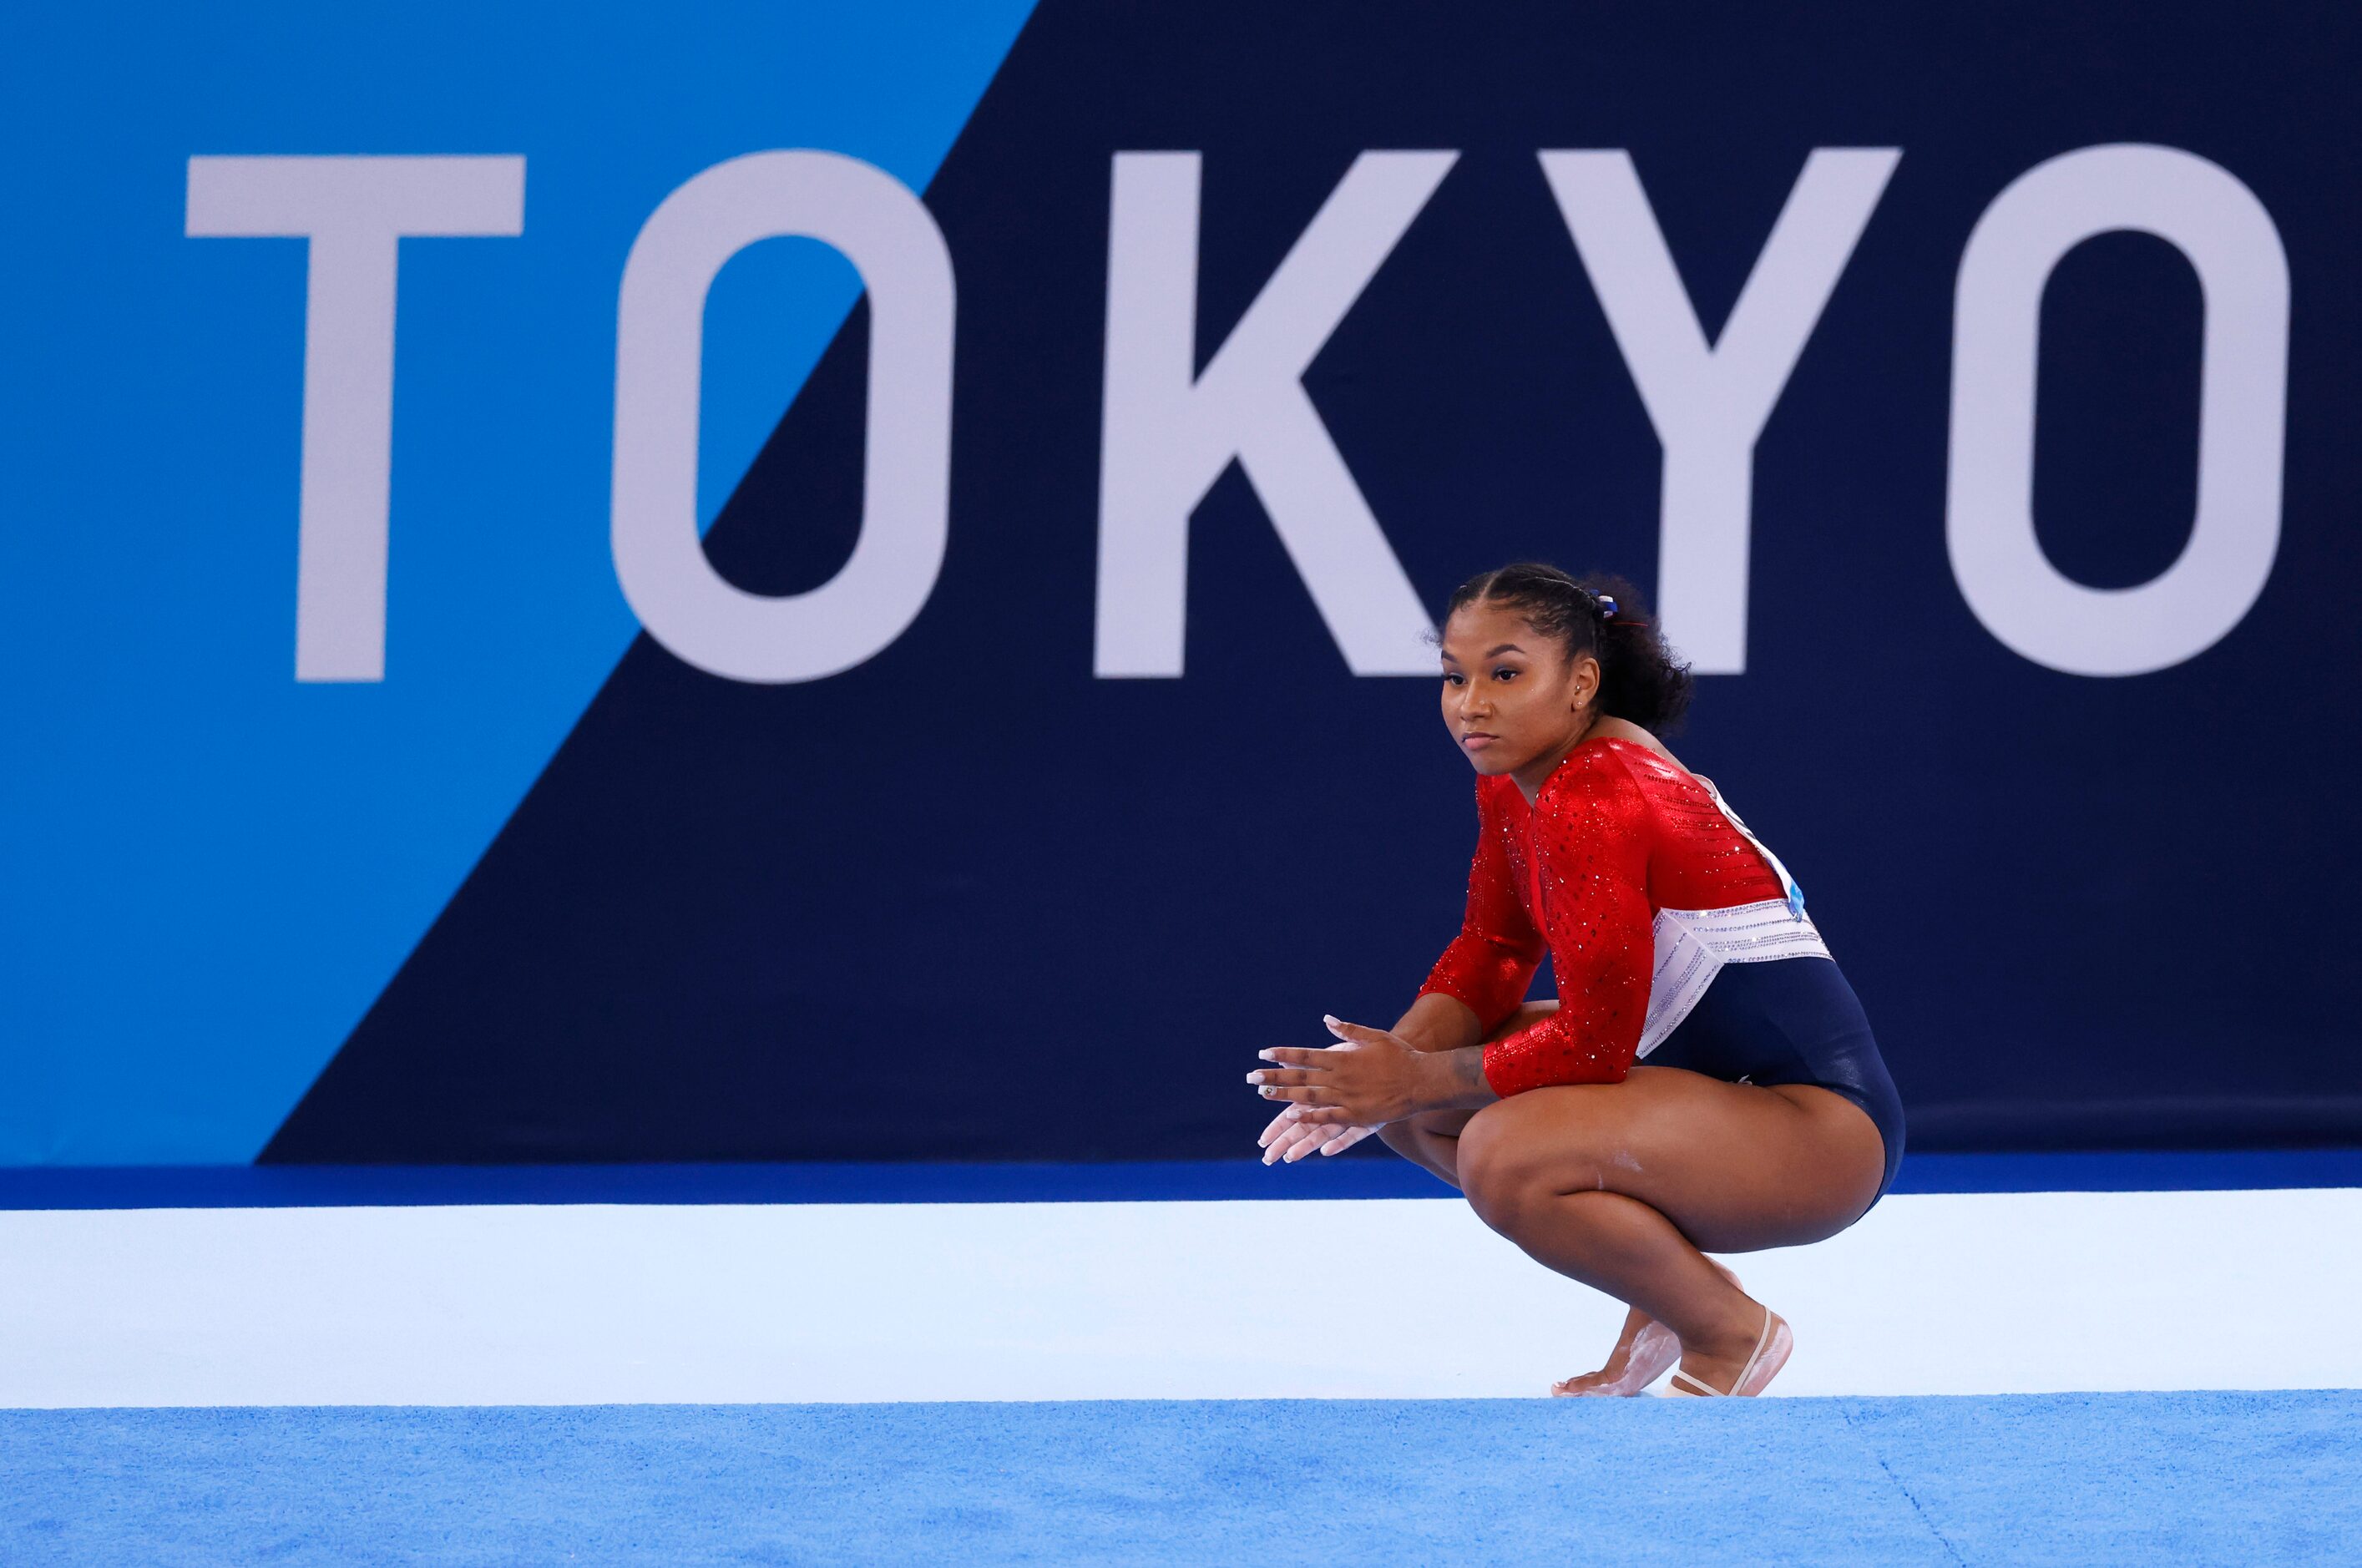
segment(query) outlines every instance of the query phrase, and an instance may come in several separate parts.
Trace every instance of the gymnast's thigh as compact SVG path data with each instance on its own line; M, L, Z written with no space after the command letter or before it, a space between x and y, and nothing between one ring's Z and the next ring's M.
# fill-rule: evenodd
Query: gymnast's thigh
M1462 1132L1459 1158L1463 1187L1491 1182L1567 1194L1597 1189L1622 1193L1657 1209L1701 1250L1732 1252L1813 1242L1843 1230L1871 1205L1883 1175L1883 1143L1867 1113L1839 1095L1806 1086L1761 1087L1727 1082L1680 1068L1636 1066L1621 1084L1556 1087L1528 1091L1483 1109Z

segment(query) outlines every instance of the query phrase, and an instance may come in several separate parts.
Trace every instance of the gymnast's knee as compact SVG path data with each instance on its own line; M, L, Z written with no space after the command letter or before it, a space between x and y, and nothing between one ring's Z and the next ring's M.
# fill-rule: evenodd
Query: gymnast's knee
M1593 1156L1580 1122L1571 1130L1562 1116L1552 1115L1546 1138L1539 1120L1513 1098L1481 1110L1462 1132L1458 1160L1461 1186L1472 1207L1491 1228L1512 1235L1543 1207L1571 1191L1604 1187L1604 1165Z
M1430 1123L1424 1114L1382 1126L1379 1130L1380 1140L1396 1154L1418 1165L1449 1184L1458 1186L1455 1155L1458 1122L1450 1123L1449 1132Z

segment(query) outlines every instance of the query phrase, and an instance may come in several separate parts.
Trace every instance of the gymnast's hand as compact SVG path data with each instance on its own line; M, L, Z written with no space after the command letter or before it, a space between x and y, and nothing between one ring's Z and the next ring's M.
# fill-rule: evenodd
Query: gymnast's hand
M1307 1122L1302 1118L1302 1108L1291 1104L1283 1109L1269 1123L1258 1140L1264 1164L1294 1163L1316 1153L1327 1156L1341 1154L1377 1130L1374 1127Z
M1418 1052L1392 1032L1323 1018L1341 1043L1326 1048L1272 1047L1258 1054L1263 1060L1282 1065L1249 1073L1246 1079L1266 1098L1290 1100L1298 1125L1373 1127L1407 1117L1432 1106L1433 1056Z

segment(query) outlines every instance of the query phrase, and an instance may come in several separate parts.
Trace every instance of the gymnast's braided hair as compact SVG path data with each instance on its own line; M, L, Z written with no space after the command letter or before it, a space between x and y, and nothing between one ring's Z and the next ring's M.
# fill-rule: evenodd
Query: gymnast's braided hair
M1538 633L1562 642L1572 658L1589 652L1601 663L1600 712L1659 734L1677 727L1693 696L1694 679L1687 665L1676 659L1636 589L1620 577L1592 573L1580 580L1551 565L1520 561L1469 579L1451 597L1446 616L1479 601L1515 609Z

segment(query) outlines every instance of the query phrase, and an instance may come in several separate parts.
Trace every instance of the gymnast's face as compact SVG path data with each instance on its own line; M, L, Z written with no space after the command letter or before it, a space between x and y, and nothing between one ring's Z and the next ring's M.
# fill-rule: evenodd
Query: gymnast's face
M1441 634L1441 713L1448 729L1480 775L1513 773L1545 763L1551 766L1581 739L1593 719L1600 671L1596 658L1588 654L1570 657L1562 642L1538 632L1515 607L1479 600L1451 614Z

